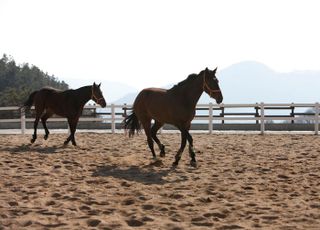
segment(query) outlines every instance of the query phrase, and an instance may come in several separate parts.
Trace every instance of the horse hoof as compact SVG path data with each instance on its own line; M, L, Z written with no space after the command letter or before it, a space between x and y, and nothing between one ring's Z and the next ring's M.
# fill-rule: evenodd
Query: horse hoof
M165 151L165 147L163 144L160 150L160 157L165 157L165 153L166 155Z
M44 140L47 140L48 138L48 136L46 134L44 137Z
M33 144L34 143L36 139L32 139L29 141Z
M178 161L177 163L176 161L172 163L172 167L174 168L178 166Z
M65 141L64 144L64 145L68 145L69 141Z
M190 163L190 167L191 166L195 168L197 167L197 162L196 161L192 161L191 159Z

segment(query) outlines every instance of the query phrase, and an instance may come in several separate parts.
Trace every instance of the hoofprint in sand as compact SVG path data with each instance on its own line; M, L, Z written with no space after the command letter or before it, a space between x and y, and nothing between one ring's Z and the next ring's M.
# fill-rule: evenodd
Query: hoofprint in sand
M130 139L122 134L113 134L77 133L78 147L62 145L66 134L52 134L46 142L39 137L35 144L29 145L30 135L0 135L0 229L19 229L23 228L40 229L53 227L69 229L77 229L94 227L104 229L246 229L320 229L320 138L312 135L222 135L193 134L198 163L196 170L189 166L189 159L187 147L178 168L170 168L180 144L180 134L164 134L158 135L166 146L167 154L161 161L153 162L143 134Z

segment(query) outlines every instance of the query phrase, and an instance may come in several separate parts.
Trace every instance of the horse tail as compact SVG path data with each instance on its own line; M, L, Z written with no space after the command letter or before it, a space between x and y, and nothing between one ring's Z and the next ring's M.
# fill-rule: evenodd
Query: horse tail
M21 109L25 110L23 111L29 110L30 110L30 109L34 103L34 98L37 92L38 94L38 91L37 91L35 91L30 94L28 99L24 103L21 107Z
M131 114L124 119L124 126L125 130L129 130L129 137L135 136L134 135L136 131L137 135L140 131L141 129L141 124L138 118L134 112L131 113Z

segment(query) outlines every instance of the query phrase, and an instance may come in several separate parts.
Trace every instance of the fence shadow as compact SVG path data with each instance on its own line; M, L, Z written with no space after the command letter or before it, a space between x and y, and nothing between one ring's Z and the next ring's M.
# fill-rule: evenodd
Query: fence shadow
M168 182L164 177L166 177L171 171L172 173L172 169L156 170L152 169L154 168L149 165L144 167L132 166L125 168L120 168L119 166L113 165L104 165L106 166L101 166L97 167L96 171L93 172L92 176L95 177L112 177L129 181L133 181L147 185L153 184L162 185Z

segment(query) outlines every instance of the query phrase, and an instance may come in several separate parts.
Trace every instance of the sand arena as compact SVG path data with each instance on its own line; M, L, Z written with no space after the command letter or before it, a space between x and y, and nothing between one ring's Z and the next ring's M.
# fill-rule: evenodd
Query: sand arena
M130 139L122 134L76 133L78 146L62 146L66 134L52 134L46 142L40 136L35 144L29 145L30 135L0 135L0 229L43 229L47 228L68 229L80 229L94 227L100 229L260 229L320 229L320 138L313 135L225 135L192 134L197 155L198 168L194 169L189 166L189 158L187 147L177 169L170 168L180 144L180 134L160 134L160 138L166 146L167 154L161 161L153 162L143 134Z

